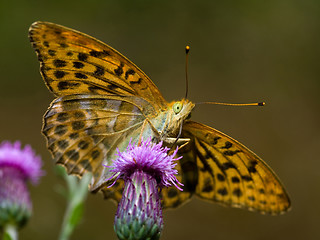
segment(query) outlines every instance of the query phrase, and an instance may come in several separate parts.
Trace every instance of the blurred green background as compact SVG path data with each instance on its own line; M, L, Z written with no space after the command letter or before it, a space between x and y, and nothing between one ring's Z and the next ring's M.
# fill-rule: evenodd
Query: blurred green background
M39 64L27 37L28 29L31 23L38 20L53 22L82 31L99 39L118 50L144 70L159 88L167 100L179 99L184 96L185 86L184 64L185 60L184 48L187 44L191 46L189 69L190 87L189 98L193 101L208 101L241 102L266 101L266 107L230 107L202 105L194 110L193 119L223 131L243 143L259 155L272 167L282 180L292 198L292 210L284 215L275 217L236 209L226 208L194 198L187 204L178 209L164 212L164 227L162 239L247 239L320 239L319 226L320 204L320 161L319 157L320 135L319 67L320 61L320 2L316 0L269 0L251 1L247 0L205 1L134 1L82 0L74 1L58 0L52 1L16 0L0 0L0 73L0 140L21 140L23 144L31 144L42 157L45 165L46 174L39 186L31 188L34 207L34 215L28 224L21 232L21 239L57 239L66 203L56 189L65 183L53 171L53 163L45 145L45 139L40 133L42 116L53 99L39 74ZM110 201L103 200L101 194L88 196L84 219L71 239L114 239L113 222L116 206Z

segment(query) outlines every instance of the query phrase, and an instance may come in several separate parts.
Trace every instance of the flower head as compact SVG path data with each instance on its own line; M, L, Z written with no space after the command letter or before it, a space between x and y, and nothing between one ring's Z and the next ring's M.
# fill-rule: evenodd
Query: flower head
M110 179L118 174L116 179L121 178L125 179L129 178L132 173L138 170L140 170L149 174L159 181L159 188L165 187L169 187L173 185L182 191L182 189L177 185L184 185L179 182L175 176L179 172L174 168L177 164L173 162L182 158L183 157L174 158L178 150L178 148L174 151L172 155L168 155L169 148L165 147L162 147L162 142L157 144L151 142L151 137L146 141L142 141L140 145L136 146L130 142L125 152L120 152L118 148L117 159L113 161L113 165L110 166L111 170L109 171L115 173Z
M42 164L41 157L36 155L32 149L30 145L26 145L23 150L21 147L21 143L18 141L12 144L9 141L5 141L0 144L0 167L11 167L15 168L21 172L25 180L29 180L36 185L40 177L45 173L41 169Z
M174 168L177 164L173 162L182 158L174 158L178 150L177 148L172 155L168 155L169 148L162 146L162 142L155 144L150 139L146 141L142 141L140 145L136 146L130 142L125 152L118 151L117 158L109 168L114 174L109 180L117 176L113 184L120 178L124 178L125 184L122 197L119 203L117 212L115 217L114 228L119 239L131 239L135 240L152 239L159 239L163 226L161 203L158 190L164 187L169 187L173 185L182 191L178 185L182 185L175 176L178 172Z
M32 210L32 206L26 182L29 180L34 183L37 183L39 179L44 173L41 169L42 164L40 157L36 155L32 148L28 145L21 149L21 145L18 141L13 144L6 141L0 144L0 218L0 229L8 224L13 224L20 227L24 225L31 215Z

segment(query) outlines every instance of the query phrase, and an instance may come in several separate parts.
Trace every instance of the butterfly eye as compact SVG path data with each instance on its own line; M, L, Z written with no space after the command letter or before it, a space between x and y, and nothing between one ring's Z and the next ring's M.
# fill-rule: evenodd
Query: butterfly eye
M182 106L181 102L178 102L174 103L173 107L173 111L177 114L182 110Z

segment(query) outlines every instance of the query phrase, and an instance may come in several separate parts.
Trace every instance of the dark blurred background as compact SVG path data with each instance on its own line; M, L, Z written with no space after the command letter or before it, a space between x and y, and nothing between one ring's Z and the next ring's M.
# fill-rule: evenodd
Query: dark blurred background
M187 44L191 46L189 68L190 88L189 97L193 102L202 101L245 102L264 101L268 104L264 107L232 107L201 105L194 110L193 119L223 131L243 143L263 158L281 178L292 199L292 210L284 215L275 217L236 209L226 208L194 198L185 206L164 213L165 228L161 239L274 239L320 239L319 226L320 204L320 169L319 148L320 144L319 111L320 2L316 0L271 0L251 1L247 0L205 1L132 1L82 0L74 1L58 0L52 1L0 0L0 73L0 140L21 140L23 144L31 144L42 157L47 175L43 177L39 186L31 188L34 210L34 214L27 226L22 230L20 239L57 239L66 203L64 198L57 192L57 188L65 182L53 172L53 163L45 145L45 139L40 133L42 117L53 97L47 89L39 73L39 64L27 37L28 29L31 23L38 20L53 22L79 30L97 38L123 53L149 75L168 101L184 97L185 85L184 63L185 59L184 49ZM116 206L110 201L104 201L100 194L88 196L84 218L71 239L114 239L113 222Z

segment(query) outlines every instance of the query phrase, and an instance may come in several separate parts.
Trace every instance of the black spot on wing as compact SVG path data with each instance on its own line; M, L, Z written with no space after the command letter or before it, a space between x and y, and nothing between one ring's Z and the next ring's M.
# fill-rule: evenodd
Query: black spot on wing
M55 134L60 136L64 135L67 131L67 126L63 125L58 125L57 127L56 125L54 132Z
M74 62L73 63L73 67L79 69L83 68L84 66L85 65L81 62L76 61Z
M130 69L126 71L125 75L125 79L128 79L129 75L134 75L135 73L136 72L132 69Z
M88 159L84 159L80 161L80 165L85 169L89 171L92 171L92 166L91 168L90 161Z
M258 172L257 171L255 167L257 165L257 161L251 161L249 167L248 165L248 170L251 174L252 173Z
M203 187L201 190L203 192L204 192L208 193L213 191L214 190L212 184L211 185L211 181L210 179L206 179Z
M100 58L102 57L109 56L110 54L109 52L105 50L101 51L91 50L89 53L91 56Z
M211 159L217 166L221 171L223 174L224 172L224 178L226 175L225 171L231 168L238 170L235 164L231 162L225 162L221 164L219 161L205 145L205 144L200 141L199 140L200 145L206 153L206 159ZM218 179L219 181L219 177L217 175ZM220 178L221 179L222 179L221 175Z
M65 140L59 140L61 141L57 141L57 144L59 148L63 150L64 149L65 149L69 146L69 142Z
M99 76L100 76L104 75L105 71L102 67L96 66L96 71L95 69L94 75Z
M232 183L239 183L240 181L241 180L237 177L235 176L231 178Z
M58 70L54 72L54 76L58 79L60 79L64 77L67 73L63 71L59 70Z
M76 122L72 122L72 126L73 130L77 131L78 130L79 130L85 127L85 123L82 121L74 121Z
M113 84L109 84L108 86L107 84L107 88L112 91L113 90L117 89L119 87Z
M248 182L253 180L251 176L245 175L240 177L243 179L243 180Z
M60 47L65 48L69 47L70 46L64 43L60 43Z
M78 59L81 61L86 61L88 57L88 54L84 53L79 53L78 55Z
M70 139L74 139L73 140L78 138L79 137L79 133L75 132L76 133L72 133L69 135Z
M79 159L79 153L75 150L71 150L66 152L66 156L70 158L70 159L75 161Z
M85 117L85 114L81 111L75 111L73 114L76 119L81 119Z
M142 80L142 78L140 78L136 81L130 81L131 84L140 84Z
M68 113L59 113L57 117L57 121L62 122L63 122L69 119L69 117Z
M248 200L249 200L253 202L255 201L255 197L253 196L248 196Z
M49 45L48 41L44 41L43 44L45 47L49 47Z
M121 62L119 67L118 65L118 68L114 70L114 72L117 76L121 76L123 73L123 68L124 64L122 63Z
M89 143L83 140L78 143L78 147L83 150L87 149L89 147Z
M80 86L80 83L65 81L60 81L58 84L58 88L59 90L74 89Z
M242 151L240 150L233 150L235 151L229 150L227 150L223 152L224 155L229 156L233 156L238 153Z
M67 65L66 61L58 59L56 59L53 61L53 65L58 68L63 67L65 67Z
M204 170L210 172L208 173L212 176L214 176L213 170L212 169L210 165L208 164L207 159L211 157L209 155L203 156L203 154L196 148L195 147L196 155L198 156L204 167ZM201 142L199 142L200 144L201 146ZM206 150L205 148L204 150Z
M227 141L225 142L225 146L221 147L223 149L228 149L232 147L233 145L231 142Z
M88 76L82 73L76 72L75 75L76 78L81 79L87 79L88 77Z
M58 35L62 34L61 33L61 31L59 30L55 30L54 33Z
M224 171L230 169L230 168L237 169L235 165L231 162L226 162L221 165L221 170Z
M56 55L56 51L51 49L50 50L49 48L48 53L50 56L55 56Z
M96 159L100 156L100 151L98 150L94 150L91 155L94 161Z
M221 139L221 137L216 137L213 139L214 140L210 142L210 144L215 145L217 144L219 139Z
M233 195L237 197L243 196L242 195L242 191L238 188L237 188L233 190Z
M219 173L217 175L217 179L222 182L223 181L225 181L225 176Z
M227 195L228 193L227 189L225 187L223 188L218 189L217 193L218 191L218 195L219 194L223 196Z

